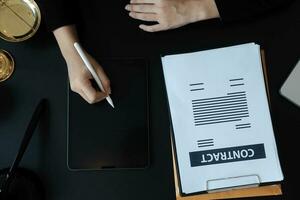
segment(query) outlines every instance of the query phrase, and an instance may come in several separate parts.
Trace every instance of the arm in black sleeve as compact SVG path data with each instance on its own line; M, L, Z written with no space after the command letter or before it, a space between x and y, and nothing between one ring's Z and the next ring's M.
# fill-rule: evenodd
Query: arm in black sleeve
M53 31L58 28L63 26L68 25L76 24L76 12L78 12L77 7L77 1L75 0L40 0L40 2L42 6L42 10L45 23L47 27L50 31Z
M228 22L233 21L244 19L252 19L265 14L273 10L276 10L281 8L287 5L293 1L291 0L215 0L220 16L222 21Z

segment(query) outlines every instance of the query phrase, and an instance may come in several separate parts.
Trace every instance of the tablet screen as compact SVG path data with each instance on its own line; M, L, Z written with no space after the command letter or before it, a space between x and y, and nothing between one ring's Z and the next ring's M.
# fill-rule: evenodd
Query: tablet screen
M101 60L101 65L110 79L112 92L111 97L116 108L112 108L109 103L105 100L95 104L91 105L86 102L77 94L69 90L68 91L68 167L72 170L93 170L123 168L144 168L148 166L149 162L149 143L148 80L148 69L147 62L143 59L110 59L108 60Z

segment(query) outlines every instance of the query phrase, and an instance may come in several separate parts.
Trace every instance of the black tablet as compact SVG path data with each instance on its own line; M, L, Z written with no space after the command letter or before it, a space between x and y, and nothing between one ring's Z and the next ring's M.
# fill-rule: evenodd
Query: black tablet
M70 170L95 170L110 169L133 168L146 168L149 164L149 111L148 107L149 103L148 94L148 66L145 59L133 58L127 59L113 59L101 60L100 64L102 65L111 82L112 94L110 95L116 108L112 108L109 103L105 100L101 102L91 105L86 102L77 94L73 92L68 88L68 140L68 166Z

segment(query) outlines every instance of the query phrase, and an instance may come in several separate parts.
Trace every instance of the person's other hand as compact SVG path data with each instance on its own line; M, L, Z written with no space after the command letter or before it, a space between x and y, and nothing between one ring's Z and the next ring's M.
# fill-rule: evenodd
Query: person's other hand
M77 93L89 103L92 104L100 101L106 98L111 92L110 85L110 81L103 69L94 58L89 55L89 54L85 52L90 62L94 68L101 81L102 84L105 91L106 92L102 92L93 87L91 83L91 79L93 79L92 75L91 74L85 66L81 58L75 51L74 55L69 56L65 59L67 64L71 90Z
M139 27L143 30L149 32L153 32L160 31L177 28L185 25L191 23L208 19L215 18L219 17L219 13L216 5L214 0L131 0L130 4L126 5L125 9L129 12L129 16L135 19L151 22L157 22L158 24L151 25L147 25L141 24Z

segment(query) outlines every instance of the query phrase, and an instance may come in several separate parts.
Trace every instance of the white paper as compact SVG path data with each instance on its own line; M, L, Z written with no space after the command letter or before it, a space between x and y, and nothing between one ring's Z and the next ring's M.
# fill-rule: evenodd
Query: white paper
M240 186L241 181L233 182L239 177L259 177L259 182L263 183L283 180L283 176L279 162L269 109L265 86L259 46L253 43L192 53L166 56L162 57L163 68L173 127L181 186L182 192L187 194L209 190L220 189L220 185L215 181L233 178L231 182L226 181L224 187L231 186ZM210 181L214 181L213 187L208 187ZM256 180L256 178L243 179L246 180Z

